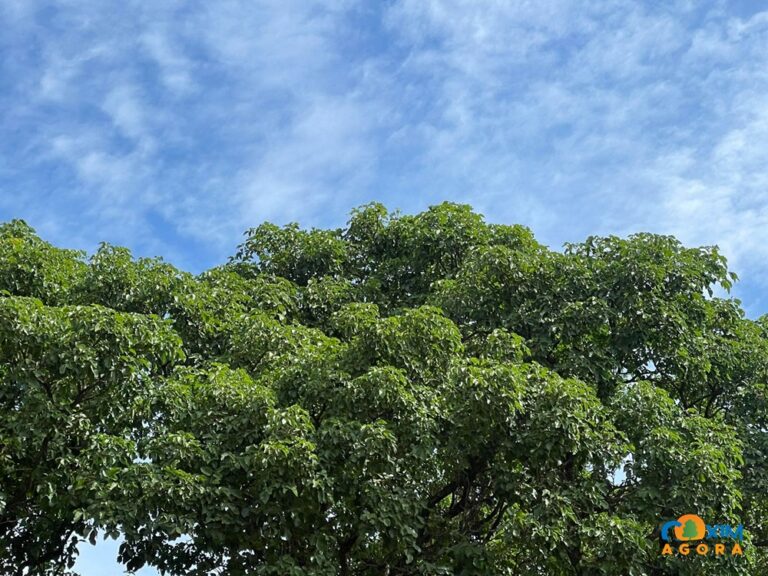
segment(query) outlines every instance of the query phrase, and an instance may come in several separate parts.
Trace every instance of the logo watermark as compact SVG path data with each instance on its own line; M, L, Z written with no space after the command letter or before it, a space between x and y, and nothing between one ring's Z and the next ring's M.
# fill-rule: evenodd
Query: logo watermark
M742 544L744 535L744 526L740 524L735 527L727 524L707 524L696 514L685 514L674 520L663 523L660 530L661 539L666 543L662 546L661 555L666 556L677 554L687 556L692 553L702 556L712 555L717 556L729 555L734 556L743 556Z

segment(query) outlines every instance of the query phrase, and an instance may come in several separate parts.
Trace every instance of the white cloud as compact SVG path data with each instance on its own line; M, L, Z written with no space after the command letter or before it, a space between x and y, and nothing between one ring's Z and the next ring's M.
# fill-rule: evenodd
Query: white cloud
M635 3L522 2L482 4L463 2L420 2L401 0L390 12L390 25L411 48L405 65L431 87L441 111L411 129L422 137L431 164L466 187L468 199L482 198L496 219L529 221L549 241L576 240L589 233L623 233L646 229L677 234L689 243L720 244L737 266L761 267L768 252L766 229L768 166L765 162L768 139L765 120L768 59L765 34L766 14L757 14L746 20L726 15L718 5L700 11L693 3L670 4L661 9Z
M140 35L140 42L150 56L156 63L160 70L161 78L164 85L171 93L182 96L188 94L197 89L193 76L195 67L194 63L184 55L183 51L176 46L172 37L162 26L155 25Z
M112 123L121 135L132 140L142 149L151 152L154 147L154 141L151 135L148 125L147 113L145 100L140 96L136 87L129 84L120 84L107 92L103 99L102 108L110 117Z

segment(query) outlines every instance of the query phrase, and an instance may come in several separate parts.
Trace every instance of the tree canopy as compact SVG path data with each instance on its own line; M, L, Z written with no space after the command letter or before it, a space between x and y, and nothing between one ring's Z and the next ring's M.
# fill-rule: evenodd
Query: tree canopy
M119 559L129 571L150 565L169 575L532 575L755 574L768 571L768 401L768 320L746 318L739 301L726 296L735 278L716 247L687 248L671 236L593 237L555 252L538 243L526 227L490 224L468 206L445 203L415 215L401 215L374 203L353 211L345 228L326 230L264 224L251 229L230 261L196 276L158 259L134 258L128 249L103 244L94 255L54 247L21 220L0 224L0 573L65 574L73 565L79 541L122 536ZM745 525L744 557L660 556L659 524L690 511L713 523Z

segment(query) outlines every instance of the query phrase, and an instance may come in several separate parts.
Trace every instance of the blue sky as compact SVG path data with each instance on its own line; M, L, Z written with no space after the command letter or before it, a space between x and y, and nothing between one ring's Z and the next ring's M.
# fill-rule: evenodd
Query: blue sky
M22 216L55 244L93 251L101 240L131 247L138 255L161 255L183 268L199 272L232 254L245 229L265 220L340 227L352 207L374 200L410 213L444 200L470 203L491 221L527 224L540 240L554 247L595 234L649 231L674 234L688 244L719 244L742 279L736 290L752 317L768 311L768 116L768 12L758 12L761 2L538 0L534 1L396 0L381 2L282 0L196 2L2 0L0 14L0 221ZM82 566L85 576L119 573L100 569Z

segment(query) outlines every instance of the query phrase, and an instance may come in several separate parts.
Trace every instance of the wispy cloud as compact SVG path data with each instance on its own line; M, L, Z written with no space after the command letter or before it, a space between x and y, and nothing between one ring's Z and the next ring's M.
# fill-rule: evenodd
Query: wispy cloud
M21 88L7 103L11 118L8 133L23 131L23 148L8 151L23 168L0 183L7 195L19 183L54 187L63 205L72 202L75 213L90 215L82 240L91 242L100 235L147 250L192 260L177 243L185 237L206 249L203 259L220 258L232 249L243 229L264 219L312 218L330 203L343 212L355 201L344 196L367 187L375 162L375 141L369 137L377 106L355 95L357 72L347 69L348 58L336 36L349 16L343 3L301 2L225 2L190 8L181 3L156 7L134 1L108 9L97 2L75 2L53 7L33 3L8 7L1 16L13 21L16 39L9 43L5 65ZM51 207L34 202L34 192L29 192L21 206L15 202L5 210L22 207L33 221ZM23 69L13 63L21 55L30 61ZM42 173L54 170L56 179L48 182ZM168 228L155 228L160 219Z
M555 244L591 233L625 233L644 229L676 234L689 243L720 244L743 275L762 276L767 249L765 219L768 205L766 155L768 148L766 128L766 14L729 14L727 5L680 2L661 5L621 2L587 4L574 2L517 3L421 2L402 0L388 14L389 29L410 49L403 63L408 75L428 88L436 108L409 125L413 138L421 138L437 187L480 205L497 219L530 222L540 235Z
M650 230L676 234L689 243L720 244L747 281L741 294L757 302L757 288L768 283L766 256L768 108L768 16L746 3L678 1L654 5L623 0L589 3L559 0L476 3L468 0L400 0L381 4L297 0L225 1L206 4L129 2L109 6L90 0L53 5L32 1L3 3L0 75L3 81L0 156L0 212L27 216L57 234L56 240L91 247L101 238L126 243L145 253L161 253L193 268L208 265L230 253L242 230L263 220L300 220L309 225L339 225L350 207L374 199L411 211L444 199L470 202L494 220L529 223L543 240L555 245L591 234Z

